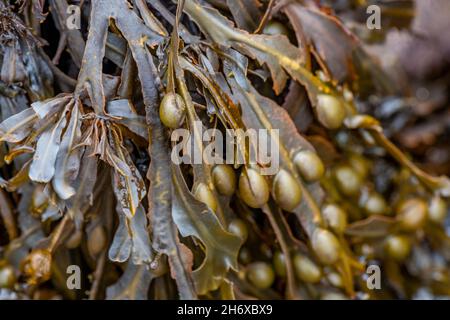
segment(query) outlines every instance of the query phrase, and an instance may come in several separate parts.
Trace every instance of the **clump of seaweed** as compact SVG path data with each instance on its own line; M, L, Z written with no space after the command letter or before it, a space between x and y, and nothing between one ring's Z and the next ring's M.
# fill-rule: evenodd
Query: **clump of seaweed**
M450 194L448 128L449 61L445 59L450 41L436 32L449 20L439 14L450 8L445 1L435 1L431 10L420 1L383 2L383 28L371 31L366 26L365 8L360 1L286 1L241 0L211 1L107 0L75 1L61 0L9 2L0 0L0 185L0 296L5 298L126 299L388 299L450 297L448 198ZM279 157L275 171L266 171L274 163L258 157L249 162L256 145L245 135L249 130L278 131L271 141ZM420 71L404 64L413 45L422 52ZM379 283L369 285L367 269L378 265L384 274ZM234 143L211 150L209 143L220 141L234 131ZM190 156L207 151L215 161L193 162ZM80 270L79 280L68 286L68 270ZM186 150L185 162L174 161L173 155ZM398 4L409 14L396 17ZM431 43L436 54L429 59ZM191 137L184 142L181 131Z

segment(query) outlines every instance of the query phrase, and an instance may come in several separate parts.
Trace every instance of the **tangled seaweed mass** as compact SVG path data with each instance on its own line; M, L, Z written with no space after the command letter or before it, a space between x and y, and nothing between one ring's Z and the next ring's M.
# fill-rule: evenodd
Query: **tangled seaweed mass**
M0 299L434 299L450 297L450 221L448 211L450 160L450 33L450 2L446 0L363 1L209 0L19 0L0 0ZM250 162L256 144L248 135L249 130L269 132L272 144L269 160L259 155ZM187 150L202 156L208 149L214 161L174 161L174 155ZM368 5L379 9L378 26L369 25ZM236 132L232 143L208 145L208 141L221 142L229 132ZM190 135L185 142L180 132Z

